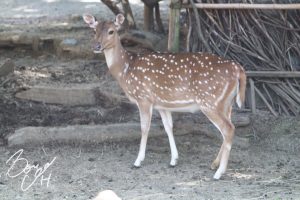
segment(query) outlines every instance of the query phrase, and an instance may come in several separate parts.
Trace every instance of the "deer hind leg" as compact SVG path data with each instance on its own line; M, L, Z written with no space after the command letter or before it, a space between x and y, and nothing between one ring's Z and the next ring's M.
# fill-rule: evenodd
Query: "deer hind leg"
M216 158L212 163L211 165L211 169L214 170L218 168L220 163L221 158L223 149L223 144L222 144L218 154ZM225 109L225 113L227 117L227 118L231 123L231 118L232 108L233 100L231 104L229 104L231 105L226 108L228 109Z
M219 167L222 154L223 150L223 144L222 144L220 149L216 158L212 163L211 165L211 169L214 170L218 168Z
M138 102L139 114L140 112L141 130L141 139L139 151L138 156L134 164L135 167L139 167L141 166L141 162L144 160L145 156L146 147L148 136L149 131L151 123L152 111L152 106L153 105L144 103L145 104L139 104Z
M173 124L171 112L163 110L159 110L165 130L168 136L169 141L171 150L171 160L170 164L171 166L175 166L177 164L178 156L178 152L176 147L175 140L173 134Z
M218 154L218 155L212 164L212 168L218 168L214 176L214 179L220 179L221 175L225 173L227 166L230 153L232 144L232 141L234 136L234 132L235 128L227 114L228 113L224 114L224 112L220 112L212 110L208 111L205 111L204 113L214 125L218 128L221 133L223 137L223 142Z

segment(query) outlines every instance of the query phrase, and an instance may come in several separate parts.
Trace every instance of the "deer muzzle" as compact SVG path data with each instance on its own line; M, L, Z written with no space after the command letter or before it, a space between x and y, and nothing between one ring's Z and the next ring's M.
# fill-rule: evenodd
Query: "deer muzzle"
M101 44L98 42L96 42L93 47L93 52L96 53L102 53L103 49Z

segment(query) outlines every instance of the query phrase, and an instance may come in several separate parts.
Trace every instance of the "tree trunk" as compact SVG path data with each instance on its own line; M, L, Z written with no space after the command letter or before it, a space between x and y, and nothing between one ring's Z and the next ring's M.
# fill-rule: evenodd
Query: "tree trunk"
M125 21L123 26L124 26L125 29L136 29L136 25L134 20L131 8L128 0L123 0L121 1L124 12L118 7L116 3L115 3L111 0L101 0L102 4L103 3L116 15L120 13L123 13L125 17Z
M160 33L164 33L165 32L164 29L160 14L160 11L159 4L158 2L155 6L155 17L158 28L158 32Z
M123 0L121 1L125 15L126 20L127 18L128 28L131 29L136 29L136 26L134 18L132 12L130 5L128 0Z
M155 12L155 20L157 24L158 29L156 30L159 32L164 33L164 30L161 18L160 16L159 3L160 0L142 0L142 1L144 4L144 30L147 31L153 31L155 30L154 17L154 10Z
M154 29L154 20L153 11L153 7L152 5L144 4L144 30L147 31L153 31Z
M102 4L103 3L116 15L120 13L122 13L120 9L117 7L115 3L114 3L110 0L101 0Z

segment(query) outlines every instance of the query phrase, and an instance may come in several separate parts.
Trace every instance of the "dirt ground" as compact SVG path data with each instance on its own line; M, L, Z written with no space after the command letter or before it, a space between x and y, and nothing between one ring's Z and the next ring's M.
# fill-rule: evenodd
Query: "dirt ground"
M22 100L15 98L14 93L37 84L50 84L55 85L89 83L102 83L102 89L122 96L122 92L108 72L105 62L98 58L72 58L57 56L52 52L47 50L36 53L24 48L0 49L0 59L12 58L16 66L14 73L0 79L0 199L6 200L75 199L81 200L92 199L99 191L110 189L116 192L122 199L133 200L140 200L155 199L159 200L172 199L180 200L195 199L300 199L300 122L299 117L291 118L283 117L275 118L265 112L261 111L256 115L251 115L251 124L246 127L237 129L236 134L240 137L249 139L251 145L245 146L237 143L233 145L232 151L227 172L220 181L211 180L214 173L209 167L220 147L221 142L214 137L210 137L200 132L175 137L179 153L179 159L178 166L171 168L168 164L170 160L170 152L167 136L159 138L150 138L148 142L146 157L141 168L137 169L132 167L138 152L139 140L122 142L107 142L99 144L54 144L42 146L36 146L8 147L6 143L7 136L13 133L15 129L27 126L62 126L82 124L108 124L132 122L140 122L136 107L125 104L120 104L116 106L107 106L105 103L93 106L73 106L53 105ZM104 18L109 15L105 7L98 6L98 1L31 1L25 9L21 1L14 1L10 0L3 4L0 14L1 21L20 23L20 17L25 16L25 22L38 18L46 19L47 23L70 15L84 13L90 10L94 13L102 13ZM181 114L174 117L175 122L193 121L195 123L208 123L202 114ZM134 15L141 19L140 5L135 3ZM158 114L154 113L153 123L161 124ZM32 166L44 167L42 171ZM13 28L5 25L2 30ZM211 134L219 134L216 129ZM47 7L41 2L48 2ZM164 10L163 17L168 14ZM53 13L53 18L48 16Z

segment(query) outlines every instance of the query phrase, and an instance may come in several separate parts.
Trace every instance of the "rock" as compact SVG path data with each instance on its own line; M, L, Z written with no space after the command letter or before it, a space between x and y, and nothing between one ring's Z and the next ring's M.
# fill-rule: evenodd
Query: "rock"
M63 40L62 40L60 44L60 45L62 49L67 51L69 48L72 48L78 44L77 40L73 38L67 38Z
M104 59L104 54L94 54L94 53L91 47L90 41L86 41L84 40L79 42L77 39L73 38L67 38L65 39L56 41L54 46L55 46L56 53L57 55L62 57L77 58L93 58L97 57L101 59Z
M8 146L42 145L54 143L81 144L101 143L109 141L117 142L134 140L136 139L140 139L141 128L140 127L140 123L117 123L119 124L101 125L78 125L63 127L26 127L18 129L11 135L7 138ZM211 124L180 123L176 123L176 127L174 127L174 135L183 135L195 133L198 134L204 134L213 139L219 140L221 142L220 134L216 128L212 128ZM167 137L164 129L161 124L156 124L152 123L149 134L149 137ZM248 139L235 136L234 145L241 147L248 147L249 143Z
M92 200L121 200L121 198L116 195L112 190L107 190L100 192L97 196L97 197Z
M250 123L250 118L248 114L233 114L232 119L233 124L237 127L244 127L249 125Z
M14 72L14 66L15 68L14 62L10 59L6 59L8 60L5 60L3 64L0 64L0 77L7 76L9 74Z
M100 105L104 107L112 107L118 105L123 102L129 102L125 97L107 93L107 92L101 90L101 85L97 84L73 84L71 85L58 85L60 86L53 85L39 86L35 86L27 90L19 92L16 95L17 98L25 99L39 102L55 104L61 104L70 106L87 105Z
M164 43L162 38L150 32L148 32L137 30L130 30L120 35L121 40L124 45L127 46L138 46L141 48L151 50L160 51L164 51L161 46L158 45L160 43Z
M26 127L18 129L13 134L8 137L8 146L23 146L27 144L34 145L39 145L55 143L76 143L80 144L99 143L110 141L118 141L131 140L135 139L140 138L140 123L127 123L125 124L97 125L78 125L63 127ZM151 125L151 135L162 135L163 133L159 126L155 125Z
M26 33L21 33L5 32L0 34L0 46L7 47L7 46L11 47L18 46L27 46L36 51L38 50L40 42L40 37L34 34Z

